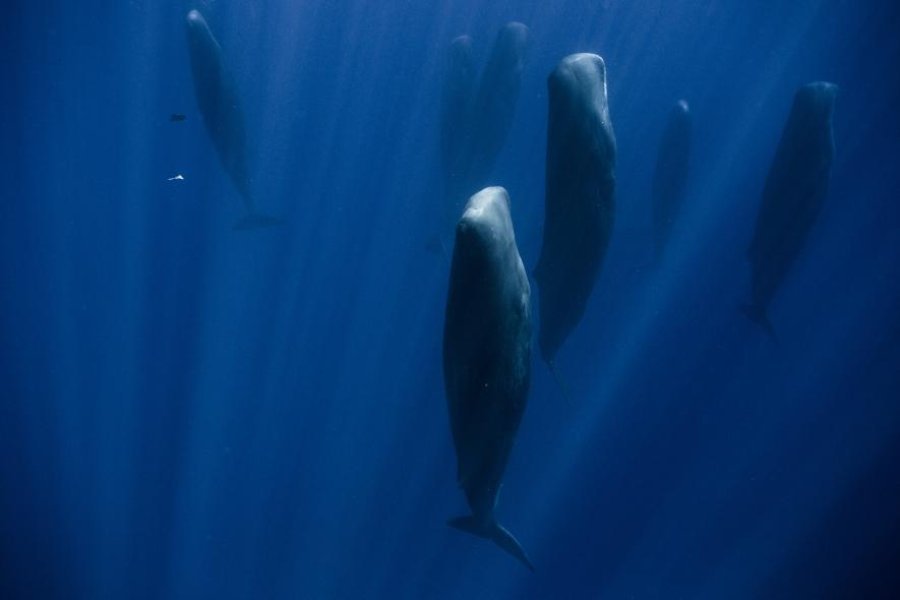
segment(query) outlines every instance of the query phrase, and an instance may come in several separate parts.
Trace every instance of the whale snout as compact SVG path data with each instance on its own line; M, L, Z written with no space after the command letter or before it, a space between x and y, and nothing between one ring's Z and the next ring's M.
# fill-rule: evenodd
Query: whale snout
M189 28L196 27L201 27L206 25L205 19L199 11L195 9L191 9L188 13L186 17L186 23Z

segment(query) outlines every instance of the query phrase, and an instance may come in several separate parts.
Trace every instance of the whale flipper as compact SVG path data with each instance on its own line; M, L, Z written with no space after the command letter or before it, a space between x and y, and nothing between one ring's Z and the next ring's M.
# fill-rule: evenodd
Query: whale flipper
M530 571L535 572L534 567L521 545L511 533L493 519L486 522L478 520L473 516L460 516L448 521L449 526L482 538L491 540L501 548L524 564Z

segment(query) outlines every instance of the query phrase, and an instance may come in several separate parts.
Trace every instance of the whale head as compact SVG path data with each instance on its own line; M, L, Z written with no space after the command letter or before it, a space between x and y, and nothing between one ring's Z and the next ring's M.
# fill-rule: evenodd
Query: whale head
M191 9L188 13L186 17L186 24L189 28L204 27L208 27L205 19L199 11L195 9Z
M802 86L797 92L795 98L795 105L817 122L829 122L832 116L835 102L839 89L836 84L822 81L817 81Z

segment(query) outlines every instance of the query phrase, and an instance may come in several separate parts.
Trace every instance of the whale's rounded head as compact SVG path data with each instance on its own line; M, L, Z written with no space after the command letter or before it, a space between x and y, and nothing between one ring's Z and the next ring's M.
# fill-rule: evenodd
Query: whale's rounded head
M473 57L473 45L472 38L467 35L460 35L451 41L449 54L451 65L463 65L468 69L472 69Z
M588 53L579 53L567 56L561 61L548 78L548 89L550 97L551 114L555 113L575 126L570 129L581 135L593 136L594 126L586 127L585 123L594 123L605 139L600 146L602 152L612 157L615 153L615 143L609 116L605 62L599 55Z
M817 81L804 85L797 91L795 99L795 104L803 109L807 114L816 119L830 119L832 114L839 87L833 83L821 81Z
M473 45L473 41L470 35L463 34L458 36L451 41L451 52L470 52Z
M468 202L462 216L457 225L456 232L457 248L469 253L474 252L480 255L499 243L502 245L515 239L510 212L510 203L508 193L504 188L497 186L485 188L471 197Z
M517 53L522 53L527 50L529 42L529 30L527 26L519 22L512 21L502 27L499 33L499 37L504 40L504 43L515 49Z
M503 187L496 186L485 188L472 196L467 203L460 224L463 229L491 227L499 229L507 229L511 225L509 199L507 191Z
M674 105L671 110L669 117L670 126L679 128L682 131L688 130L691 126L692 117L691 116L690 108L686 100L680 98Z
M186 25L189 30L196 31L208 30L208 25L202 14L197 9L192 9L187 14L185 21Z
M199 11L195 9L191 9L188 13L186 17L187 24L193 24L205 22L205 20Z
M207 63L217 60L214 55L218 54L219 50L218 44L204 16L198 10L194 9L188 12L185 18L185 29L189 44L192 49L192 54L197 53Z
M580 53L567 56L558 65L548 78L548 86L551 92L555 92L562 97L568 97L574 99L582 99L590 103L601 102L605 104L606 100L606 66L603 60L599 55L588 53Z

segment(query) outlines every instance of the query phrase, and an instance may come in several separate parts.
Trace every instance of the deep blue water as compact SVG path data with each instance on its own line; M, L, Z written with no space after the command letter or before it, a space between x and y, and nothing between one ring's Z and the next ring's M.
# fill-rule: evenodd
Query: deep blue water
M900 105L900 8L892 1L582 0L482 2L312 0L308 2L13 2L4 2L0 24L0 165L0 598L895 598L900 596ZM616 225L609 254L583 320L556 358L569 395L565 397L536 356L530 398L497 510L532 556L535 575L490 544L446 527L447 518L465 513L448 426L441 373L441 340L448 273L446 261L425 249L442 218L437 126L447 43L469 32L482 62L498 27L513 18L530 26L532 42L511 132L490 180L509 189L519 246L529 270L537 260L541 237L548 72L569 52L597 51L607 62L611 115L618 142ZM777 344L738 312L750 286L746 253L768 168L797 87L817 79L840 85L834 123L836 154L826 206L772 307ZM185 42L184 14L195 5L203 9L242 91L258 202L285 222L265 231L233 232L241 200L220 166L198 113ZM689 99L694 117L694 151L687 199L663 267L651 269L650 180L667 110L678 97Z

